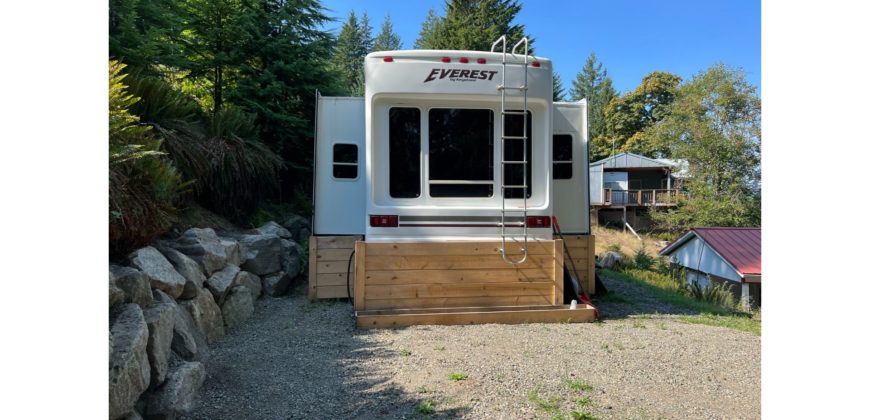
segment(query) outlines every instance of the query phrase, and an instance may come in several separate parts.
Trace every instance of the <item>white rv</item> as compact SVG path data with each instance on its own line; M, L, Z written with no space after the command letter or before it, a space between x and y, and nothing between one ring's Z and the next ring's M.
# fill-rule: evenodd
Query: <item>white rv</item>
M361 301L361 256L350 261L351 248L381 245L409 258L375 263L368 259L369 270L417 270L418 284L446 284L426 276L445 276L448 269L475 270L508 269L516 273L528 266L542 263L540 246L554 245L553 216L557 217L563 233L584 243L581 251L588 260L590 246L586 102L553 102L553 72L550 60L529 55L525 38L510 51L501 37L493 46L493 52L436 50L385 51L369 54L365 60L365 97L317 97L311 291L314 297L342 297L353 286L357 310L373 306ZM470 244L489 244L485 264L478 267L463 254ZM442 263L436 273L428 273L421 258L449 254L462 264ZM375 302L375 309L410 309L433 306L408 300L407 307ZM448 299L461 295L447 291L432 305L458 306ZM403 293L374 289L376 293L386 293L386 298L407 299ZM358 275L351 281L350 269L339 272L336 266L343 262ZM562 271L560 240L558 251L548 251L552 260L559 253L558 271ZM341 280L326 275L345 274L346 290L340 290ZM495 252L500 258L499 267L489 260ZM487 282L456 280L463 285ZM561 296L548 304L563 304Z

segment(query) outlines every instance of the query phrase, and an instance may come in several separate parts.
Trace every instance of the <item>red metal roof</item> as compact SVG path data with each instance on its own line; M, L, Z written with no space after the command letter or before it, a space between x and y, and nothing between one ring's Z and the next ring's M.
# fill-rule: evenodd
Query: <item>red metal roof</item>
M761 275L761 228L739 228L705 227L691 230L700 237L742 275Z

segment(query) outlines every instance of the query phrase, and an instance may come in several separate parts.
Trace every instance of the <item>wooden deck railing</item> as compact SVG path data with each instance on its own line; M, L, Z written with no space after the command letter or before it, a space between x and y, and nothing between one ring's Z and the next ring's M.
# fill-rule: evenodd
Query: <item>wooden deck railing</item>
M679 190L657 189L623 190L604 189L604 203L614 205L632 205L655 206L673 205L676 204L676 198Z

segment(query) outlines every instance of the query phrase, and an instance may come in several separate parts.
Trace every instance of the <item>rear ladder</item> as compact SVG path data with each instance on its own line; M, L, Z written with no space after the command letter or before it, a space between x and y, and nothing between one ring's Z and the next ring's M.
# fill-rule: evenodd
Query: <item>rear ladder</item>
M501 219L501 255L505 262L515 265L525 262L528 256L527 204L528 188L527 165L528 167L527 144L528 105L527 101L529 56L528 51L528 38L524 37L515 44L511 51L511 56L516 57L518 47L523 47L523 63L507 62L506 35L502 35L491 47L491 52L496 52L496 48L500 43L502 47L502 83L497 87L501 94L501 131L500 135L502 152L501 166L502 179L501 194L502 198ZM506 121L509 115L523 115L522 136L507 136L506 131ZM505 169L507 165L517 165L522 167L522 185L512 185L506 184ZM519 86L506 86L508 66L523 67L523 84ZM522 228L522 256L517 259L508 254L506 244L509 239L514 242L520 242L518 230L511 233L509 229L518 229ZM505 160L506 141L519 142L523 155L522 160ZM523 99L523 105L522 110L507 110L507 91L514 91L521 92ZM521 190L522 196L522 205L515 208L507 208L506 189ZM507 221L516 219L516 215L521 217L520 225L513 223L509 226Z

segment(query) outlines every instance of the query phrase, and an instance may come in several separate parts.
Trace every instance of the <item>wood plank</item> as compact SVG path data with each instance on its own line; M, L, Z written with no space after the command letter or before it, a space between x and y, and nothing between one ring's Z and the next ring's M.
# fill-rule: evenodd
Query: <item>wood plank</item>
M550 268L556 259L552 256L530 255L524 263L517 265L510 265L503 260L500 255L484 256L456 256L452 255L442 256L425 256L421 255L401 256L392 256L382 255L366 261L366 270L433 270L456 269L493 269L510 267L525 268Z
M347 284L346 273L334 273L332 274L319 274L318 277L316 287L326 286L342 286ZM351 280L351 288L353 285L353 280L354 272L352 267L350 276Z
M554 305L563 303L564 291L563 248L563 240L555 240L553 243L553 254L556 258L553 269L553 275L555 287L553 293L553 300L552 302Z
M555 285L551 283L500 283L496 284L486 283L458 284L422 284L379 286L369 284L366 288L366 299L418 298L455 297L473 297L520 296L533 295L551 296Z
M310 235L309 240L309 261L308 292L308 297L309 301L314 301L316 297L317 269L317 244L316 237Z
M500 255L501 241L484 241L482 242L398 242L381 243L373 242L367 243L367 254L371 256L379 256L383 255L394 256L431 256L454 255L460 256L481 255ZM528 246L530 255L553 255L549 245L551 241L529 241ZM508 253L513 254L521 253L522 243L509 243L507 245Z
M362 241L357 241L355 244L355 255L354 278L354 306L355 310L362 310L366 309L366 288L365 277L366 255L366 243Z
M348 260L343 261L337 261L317 262L317 271L318 275L326 274L330 274L347 273L348 265ZM351 270L354 271L354 266L351 264Z
M400 299L370 299L366 301L366 309L424 308L464 307L473 306L493 306L516 305L533 305L550 304L548 296L531 296L474 297L442 298L422 298Z
M352 252L353 252L353 248L346 249L325 249L317 250L316 255L318 261L342 261L347 262Z
M450 270L412 270L366 271L366 285L385 285L418 284L487 283L521 282L552 282L552 275L549 269L537 268L520 269L508 268L501 269L472 269Z
M510 309L500 308L468 308L464 311L442 311L434 310L428 313L418 311L407 313L400 312L371 314L366 312L357 312L357 326L361 328L396 327L415 325L460 325L494 323L505 324L535 323L542 322L594 322L594 309L586 305L578 305L577 309L571 310L564 304L547 309L520 307Z
M318 299L335 298L348 298L347 288L345 284L340 286L318 286L316 289L316 295ZM351 285L351 293L353 293L353 288Z
M588 273L587 280L587 287L585 290L590 294L595 294L595 239L594 235L589 235L588 243L587 266Z
M361 236L316 236L317 249L353 249L356 241L361 240Z

